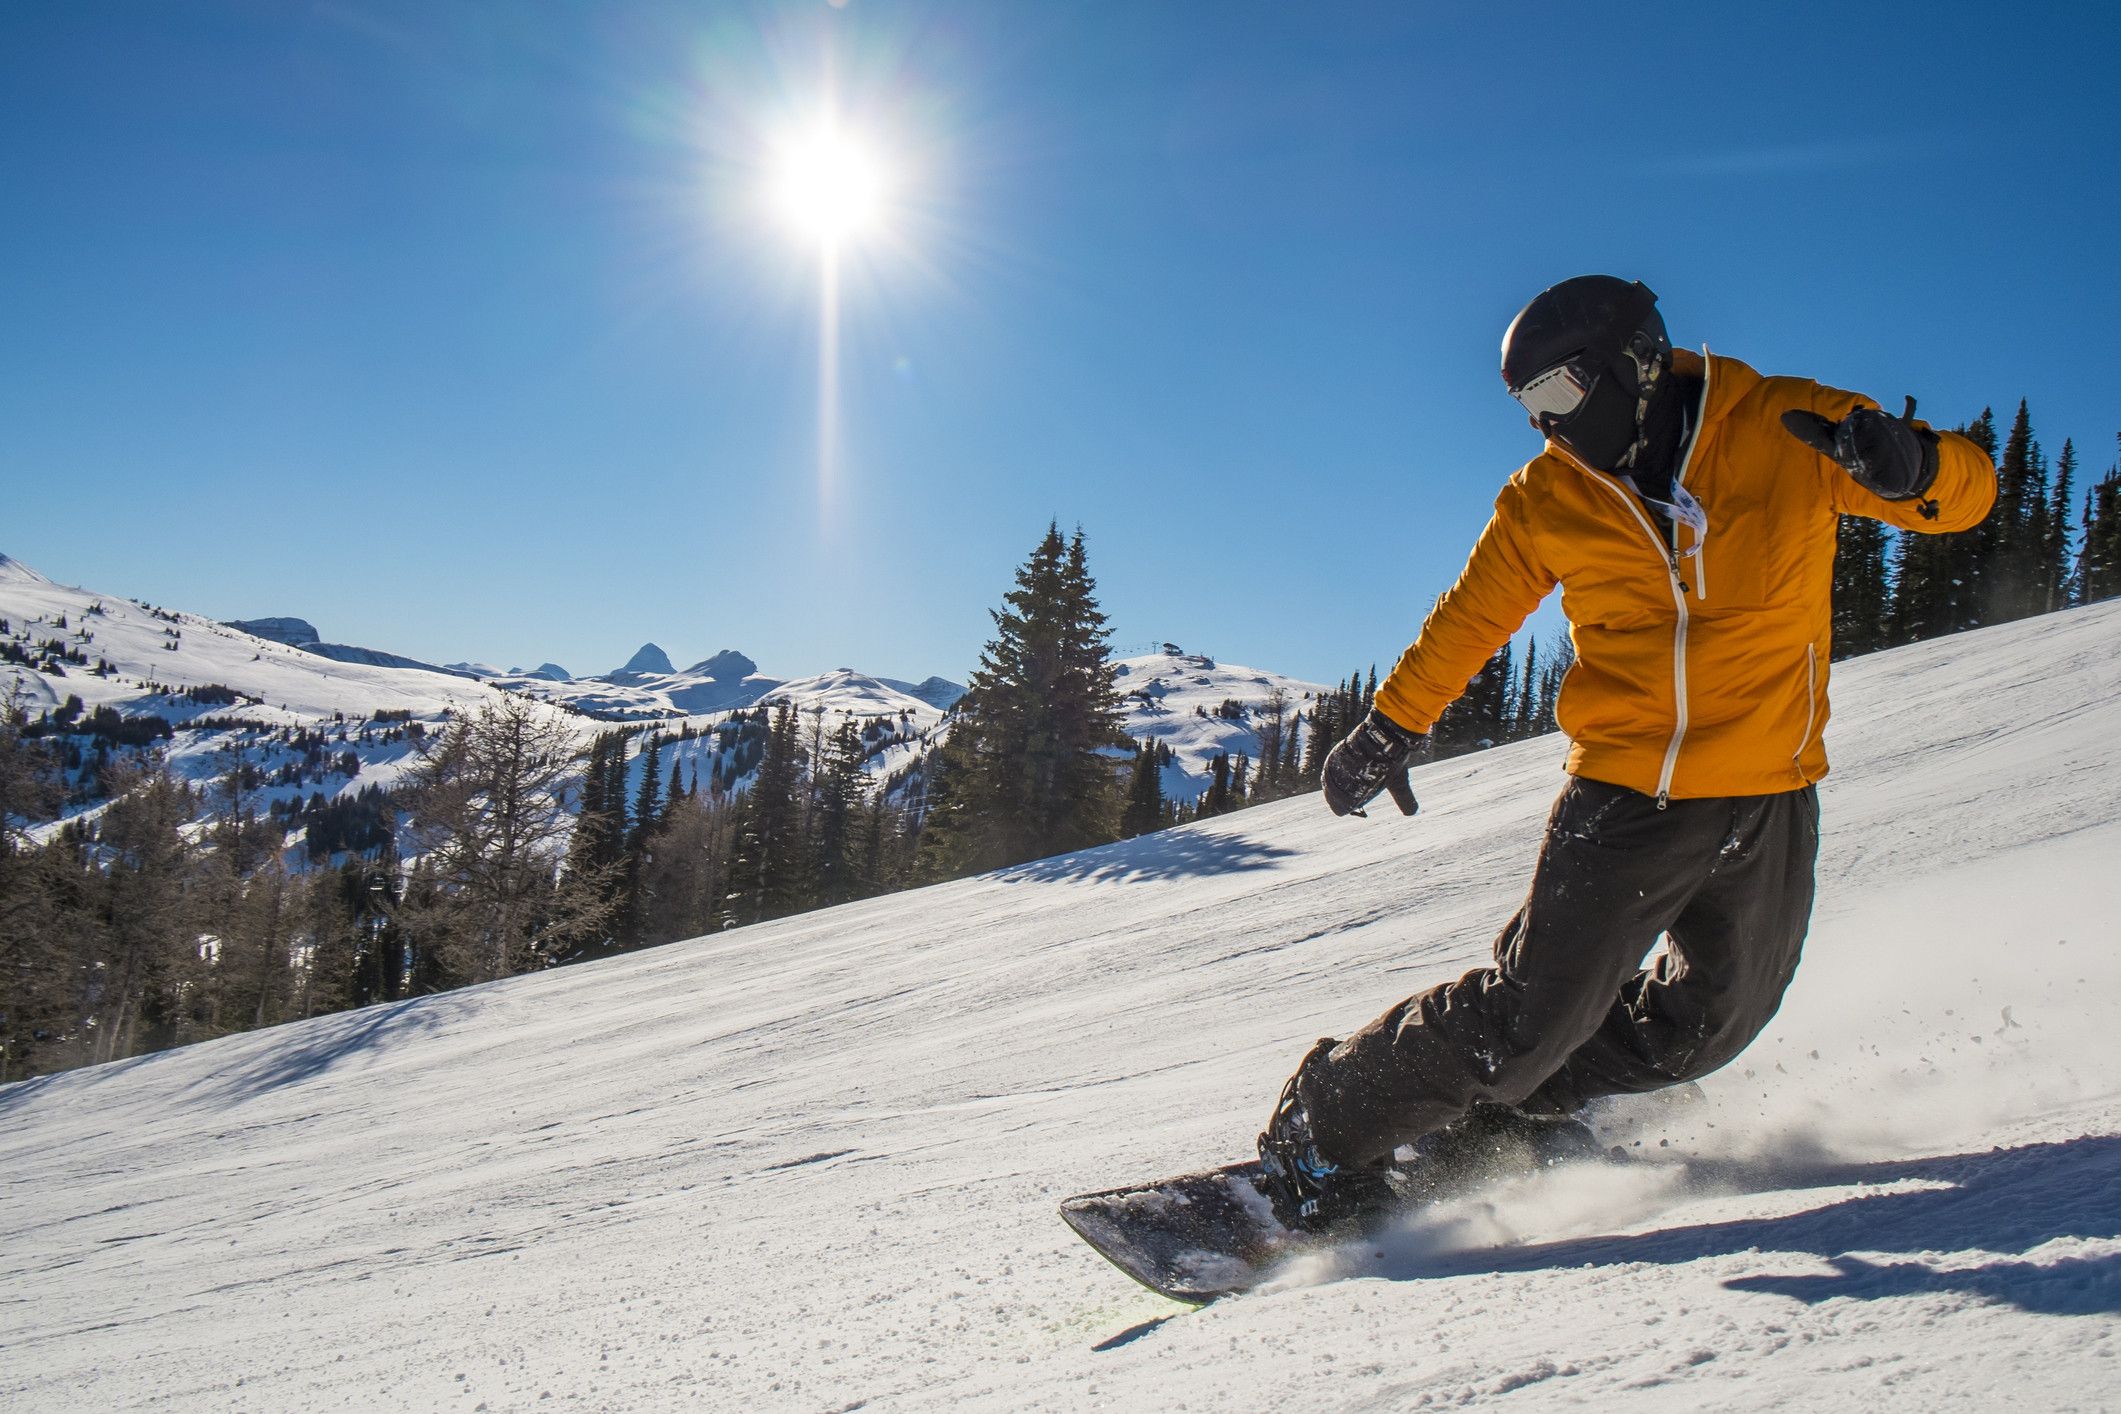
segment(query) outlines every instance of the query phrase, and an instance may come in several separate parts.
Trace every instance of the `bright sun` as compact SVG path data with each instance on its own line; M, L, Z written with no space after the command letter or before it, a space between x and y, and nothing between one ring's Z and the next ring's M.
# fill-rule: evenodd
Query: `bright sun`
M874 228L879 219L886 187L885 172L871 151L858 140L832 126L824 126L783 152L775 190L781 214L799 231L824 246L835 247Z

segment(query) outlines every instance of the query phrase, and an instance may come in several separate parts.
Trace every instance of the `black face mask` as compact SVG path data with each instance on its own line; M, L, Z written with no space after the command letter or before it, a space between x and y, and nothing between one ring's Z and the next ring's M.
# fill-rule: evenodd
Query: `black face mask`
M1542 430L1559 441L1588 466L1609 473L1616 471L1638 438L1636 379L1610 367L1598 375L1576 410L1565 418L1548 417L1541 422Z

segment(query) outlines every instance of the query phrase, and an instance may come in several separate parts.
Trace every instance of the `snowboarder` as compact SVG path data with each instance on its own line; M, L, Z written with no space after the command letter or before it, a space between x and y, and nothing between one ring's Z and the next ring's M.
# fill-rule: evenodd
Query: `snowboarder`
M1797 963L1812 904L1831 627L1830 600L1838 515L1864 515L1919 534L1965 530L1985 516L1995 496L1995 467L1974 443L1858 397L1799 377L1765 377L1732 358L1673 350L1651 291L1639 283L1586 275L1542 291L1503 335L1501 377L1547 446L1507 481L1465 568L1377 692L1373 710L1327 757L1323 795L1336 815L1356 814L1384 790L1412 814L1406 769L1437 717L1558 582L1576 653L1556 714L1572 745L1526 899L1496 940L1493 964L1401 1002L1343 1041L1320 1040L1288 1082L1258 1143L1268 1190L1284 1223L1319 1231L1391 1204L1394 1153L1446 1130L1553 1123L1595 1098L1680 1084L1728 1063L1771 1018ZM1668 950L1642 966L1661 933Z

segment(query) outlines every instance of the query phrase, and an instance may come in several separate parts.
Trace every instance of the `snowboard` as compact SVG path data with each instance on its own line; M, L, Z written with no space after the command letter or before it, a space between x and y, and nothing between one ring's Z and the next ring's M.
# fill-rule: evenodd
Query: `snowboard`
M1286 1259L1324 1240L1281 1225L1262 1186L1263 1166L1254 1161L1068 1198L1060 1205L1061 1216L1091 1247L1136 1281L1170 1299L1197 1305L1253 1288Z
M1290 1228L1277 1219L1257 1160L1067 1198L1060 1206L1061 1218L1094 1249L1138 1283L1170 1299L1198 1305L1259 1287L1291 1257L1361 1239L1426 1204L1469 1191L1486 1182L1566 1163L1614 1158L1584 1123L1503 1123L1490 1119L1441 1131L1400 1156L1393 1181L1403 1200L1368 1224L1313 1233Z

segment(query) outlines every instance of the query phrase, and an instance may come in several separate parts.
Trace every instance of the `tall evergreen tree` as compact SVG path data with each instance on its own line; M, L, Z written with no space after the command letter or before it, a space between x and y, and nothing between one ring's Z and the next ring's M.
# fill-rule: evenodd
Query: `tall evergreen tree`
M1274 686L1256 713L1256 731L1259 741L1259 759L1252 787L1253 800L1261 802L1277 798L1283 793L1280 772L1285 737L1290 730L1288 697L1284 689Z
M1225 813L1231 809L1230 788L1231 784L1230 761L1227 753L1218 753L1213 759L1211 765L1211 782L1198 803L1199 816L1206 817Z
M2084 512L2084 533L2078 561L2077 579L2080 602L2091 603L2121 595L2121 461L2089 489Z
M947 841L947 855L930 852L930 866L948 873L974 872L1095 845L1117 838L1120 812L1116 749L1124 746L1104 616L1097 604L1080 531L1068 542L1053 525L1020 570L1002 609L991 611L997 635L987 644L951 727L951 819L937 822L936 841Z
M1832 656L1836 660L1874 651L1887 645L1890 586L1888 578L1888 542L1884 524L1865 516L1841 516L1839 521L1831 600Z
M1162 825L1166 802L1161 781L1161 772L1154 740L1144 739L1137 751L1130 777L1126 804L1121 818L1120 833L1123 838L1132 838L1158 829Z
M1511 737L1519 739L1537 734L1537 691L1539 675L1538 644L1536 638L1528 639L1525 659L1519 674L1519 681L1510 726Z
M1978 568L1978 622L1988 624L2012 621L2038 611L2044 601L2042 555L2046 534L2047 491L2044 461L2032 432L2028 404L2022 399L1998 463L1998 486L1995 508L1976 532L1982 556Z
M817 906L830 906L860 897L861 866L858 831L867 790L859 731L850 717L823 743L823 760L813 772L813 811L808 835L812 844L812 889Z
M2071 586L2074 558L2071 544L2077 459L2072 440L2066 438L2057 462L2045 519L2046 540L2042 548L2042 561L2044 600L2040 612L2049 612L2067 606L2071 601Z
M774 709L759 767L742 803L729 897L724 916L725 927L784 916L800 908L805 893L807 866L802 835L800 731L794 707L784 700Z
M652 731L642 758L642 773L632 812L632 824L627 839L629 849L637 854L647 837L653 830L661 815L661 735Z
M1888 639L1892 644L1911 643L1977 626L1983 621L1981 607L1986 565L1993 556L1995 544L1995 520L1994 515L1969 531L1946 535L1906 534L1895 536L1893 582ZM1992 409L1985 409L1971 424L1957 429L1994 461L1999 443Z
M1302 737L1302 712L1292 711L1283 743L1281 760L1277 772L1277 789L1286 795L1300 786Z

